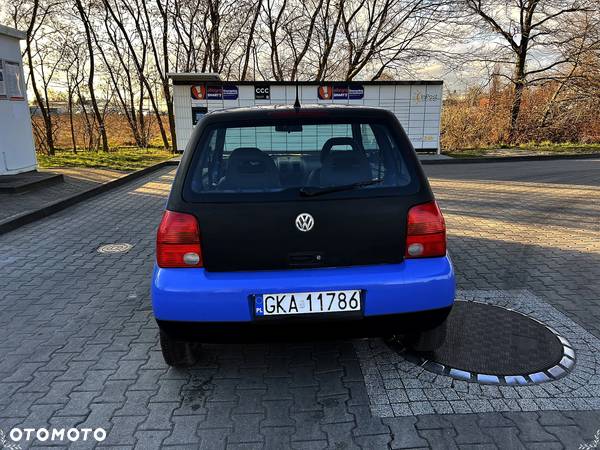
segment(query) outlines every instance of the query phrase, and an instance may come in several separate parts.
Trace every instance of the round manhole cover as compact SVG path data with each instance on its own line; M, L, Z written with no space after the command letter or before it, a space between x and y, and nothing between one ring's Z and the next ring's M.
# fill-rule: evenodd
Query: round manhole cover
M447 336L444 345L434 352L422 353L413 353L404 351L406 357L430 371L463 380L483 383L516 385L537 383L555 380L565 375L575 366L575 353L568 341L540 322L523 314L503 308L481 303L458 301L454 306L448 318Z
M129 251L134 245L127 243L114 243L112 244L107 244L100 246L97 250L97 252L106 254L111 253L124 253Z

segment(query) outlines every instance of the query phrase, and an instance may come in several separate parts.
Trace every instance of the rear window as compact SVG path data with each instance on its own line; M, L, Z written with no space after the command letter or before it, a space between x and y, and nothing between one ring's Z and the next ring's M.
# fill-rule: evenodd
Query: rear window
M252 126L243 125L233 126L218 125L207 128L200 139L186 178L185 191L191 197L203 196L233 195L250 198L256 195L278 198L284 193L290 195L328 189L332 194L361 195L414 187L415 178L413 170L407 166L404 155L408 149L400 147L399 141L387 124L379 122L347 122L302 124L289 122Z

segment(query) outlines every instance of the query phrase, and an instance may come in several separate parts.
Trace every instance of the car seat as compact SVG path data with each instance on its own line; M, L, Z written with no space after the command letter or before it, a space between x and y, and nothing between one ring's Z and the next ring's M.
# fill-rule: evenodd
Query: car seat
M269 155L254 147L242 147L236 149L231 153L227 162L227 169L224 177L219 184L219 188L223 190L234 190L238 191L251 190L262 190L273 189L281 187L279 177L279 173L275 163Z
M314 186L332 186L370 180L372 176L369 161L364 151L353 138L347 137L334 137L326 141L321 151L321 168L313 171L309 177L308 184ZM332 151L333 147L343 145L352 147L350 151Z

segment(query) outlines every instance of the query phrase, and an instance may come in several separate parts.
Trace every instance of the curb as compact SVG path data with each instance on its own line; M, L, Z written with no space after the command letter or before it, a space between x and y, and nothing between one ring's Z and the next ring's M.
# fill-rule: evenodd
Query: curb
M140 170L133 172L111 181L99 185L50 204L38 209L28 211L4 220L0 222L0 235L6 233L22 226L53 214L90 198L118 187L162 168L170 166L177 166L180 162L176 160L167 160Z
M423 165L452 164L469 164L486 163L509 162L545 161L548 160L560 160L587 159L600 158L600 153L589 153L591 154L568 155L544 155L522 156L498 157L459 158L436 160L422 160L419 162Z

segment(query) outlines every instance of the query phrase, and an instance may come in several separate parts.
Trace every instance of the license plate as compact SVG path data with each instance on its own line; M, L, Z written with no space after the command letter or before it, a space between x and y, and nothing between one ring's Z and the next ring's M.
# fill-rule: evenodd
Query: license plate
M360 311L361 307L361 290L345 290L343 291L334 291L291 293L265 294L255 296L255 315L258 317L284 315L306 314L317 313L334 313Z

